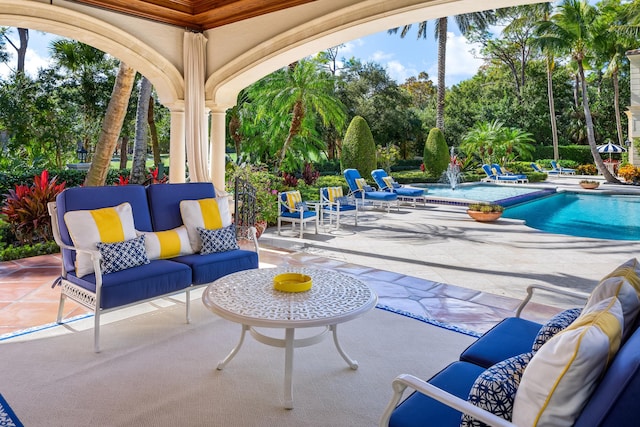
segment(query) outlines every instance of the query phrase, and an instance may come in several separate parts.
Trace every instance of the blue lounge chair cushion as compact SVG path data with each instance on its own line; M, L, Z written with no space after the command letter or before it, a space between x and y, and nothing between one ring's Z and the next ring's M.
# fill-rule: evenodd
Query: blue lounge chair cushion
M340 204L340 208L339 209L341 212L346 211L352 211L357 209L356 205L350 204ZM336 205L326 205L323 207L325 210L338 211L338 206Z
M221 277L239 271L257 268L259 263L257 252L241 249L204 255L198 254L194 254L176 257L172 259L179 263L185 264L192 269L192 281L193 285L201 285L210 283Z
M487 368L501 361L517 355L531 351L535 339L542 326L541 324L520 318L510 317L502 321L495 326L467 348L460 356L460 360L478 365Z
M424 191L423 189L407 187L401 187L397 188L394 188L394 192L399 196L412 197L420 197L424 195Z
M389 427L424 427L431 426L435 427L460 425L461 413L435 400L420 393L414 392L394 410L389 423ZM445 368L429 380L430 383L462 399L466 400L473 384L478 376L485 371L485 368L466 362L454 362Z
M101 305L101 309L107 309L141 301L185 289L192 283L192 273L188 266L180 263L167 260L154 260L147 264L103 275ZM73 274L68 274L67 279L77 285L94 292L96 288L95 272L79 278Z
M375 201L380 201L389 202L397 200L397 194L393 193L381 191L371 191L367 192L364 192L364 198Z

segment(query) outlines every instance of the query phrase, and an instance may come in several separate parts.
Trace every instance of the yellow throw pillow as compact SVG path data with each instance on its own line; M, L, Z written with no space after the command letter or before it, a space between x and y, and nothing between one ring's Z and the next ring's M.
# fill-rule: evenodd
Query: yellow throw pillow
M358 178L354 180L359 190L363 190L365 186L367 186L366 180L363 178Z
M186 226L181 226L174 229L158 232L141 232L137 231L138 235L145 235L144 241L147 255L150 260L157 259L166 259L178 256L192 254L193 250L190 243Z
M393 187L393 182L394 182L393 178L389 176L384 176L386 177L382 177L383 182L385 183L386 187L392 189Z
M337 197L344 197L342 187L328 187L327 190L328 197L329 201L333 203Z
M195 200L184 200L180 202L180 210L183 223L186 227L191 247L194 252L199 252L202 246L201 239L197 230L198 226L205 229L218 229L231 225L232 221L227 197L220 197L218 198L211 198Z
M301 194L300 192L296 190L297 191L292 191L286 192L287 206L289 207L289 211L293 213L294 212L296 211L296 204L302 202Z
M621 304L615 296L604 300L584 311L571 325L541 346L529 363L524 372L515 397L512 422L519 426L572 426L589 399L598 381L619 349L622 334L623 316Z
M128 202L117 206L92 210L85 210L69 211L64 214L64 220L75 248L97 250L96 243L114 243L137 238L131 206ZM77 253L75 264L76 276L81 277L94 272L93 264L90 255L85 253Z

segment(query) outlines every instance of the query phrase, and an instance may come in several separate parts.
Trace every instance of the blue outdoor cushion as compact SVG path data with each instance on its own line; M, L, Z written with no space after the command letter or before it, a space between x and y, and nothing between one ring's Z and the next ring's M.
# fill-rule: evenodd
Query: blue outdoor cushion
M150 262L147 256L145 245L145 235L143 234L135 238L121 242L109 243L98 242L96 245L102 257L101 262L101 270L102 274L108 274L130 268L146 264Z
M537 352L544 343L545 343L559 332L565 329L574 321L578 318L582 311L580 307L571 309L565 310L557 314L547 321L540 329L534 340L532 351Z
M190 267L193 273L193 285L201 285L210 283L226 275L239 271L258 268L259 264L258 259L258 254L253 251L240 249L231 251L215 253L204 255L196 254L181 256L171 259L174 261L182 263Z
M301 212L298 211L294 212L281 212L280 216L283 217L296 218L300 219L300 213ZM313 217L317 214L313 211L303 211L302 213L302 217L305 218Z
M460 426L461 413L435 400L420 393L415 392L397 406L390 419L389 427L447 427ZM476 379L485 369L474 364L463 362L454 362L432 377L428 382L466 401L470 390Z
M148 186L146 190L149 201L149 207L154 229L152 231L163 231L173 229L182 225L183 223L180 211L180 201L185 200L196 200L215 197L215 190L212 183L203 183L156 184Z
M234 224L218 229L207 229L200 227L196 227L202 241L202 247L200 251L201 256L202 255L240 249L236 237L236 228Z
M401 196L412 197L419 197L424 195L424 189L414 188L401 187L397 188L395 186L393 190L397 195Z
M101 308L106 309L117 307L185 289L192 283L192 273L187 265L167 260L153 260L149 264L141 265L137 267L103 275L102 296L102 304ZM68 280L95 293L95 273L78 278L72 274L67 275Z
M388 202L397 200L397 194L389 192L381 191L368 191L370 192L365 192L365 199L367 199L377 201L383 201Z
M472 363L487 368L499 362L514 356L531 351L534 340L538 333L542 325L538 323L515 317L511 317L503 320L495 326L467 348L460 356L460 360Z

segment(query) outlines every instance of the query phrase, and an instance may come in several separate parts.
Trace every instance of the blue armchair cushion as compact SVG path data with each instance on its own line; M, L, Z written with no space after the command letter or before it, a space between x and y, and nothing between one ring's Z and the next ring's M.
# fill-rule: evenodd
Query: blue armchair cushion
M219 229L210 230L201 227L197 227L202 243L202 247L200 253L202 255L239 249L239 247L236 236L235 224L230 225Z
M569 326L580 314L582 310L581 308L573 308L560 312L547 321L540 329L533 343L532 350L534 352L538 351L540 347L555 335Z
M511 317L503 320L495 326L467 348L460 356L460 360L476 364L487 368L499 362L514 356L531 351L534 339L542 326L541 324L520 318L515 317Z
M298 211L294 212L283 212L279 215L282 217L295 218L300 218L300 213L301 212ZM313 211L303 211L302 214L303 219L307 219L308 218L313 217L317 214Z
M136 238L115 243L104 243L98 242L96 245L102 257L101 262L101 269L103 274L107 274L146 264L150 262L147 256L145 245L145 236L141 235Z
M512 420L513 406L516 393L525 368L533 356L534 352L530 352L512 357L496 364L481 373L475 381L469 393L467 400L471 403L508 421ZM468 415L463 414L461 420L460 427L483 427L488 426L484 423L479 421Z

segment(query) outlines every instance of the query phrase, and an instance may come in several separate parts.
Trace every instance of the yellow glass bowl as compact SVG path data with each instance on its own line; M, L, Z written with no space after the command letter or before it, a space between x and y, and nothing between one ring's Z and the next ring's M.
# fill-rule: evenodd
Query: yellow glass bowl
M310 276L299 273L283 273L275 276L273 280L274 280L274 289L285 292L301 292L308 291L312 286L312 280Z

